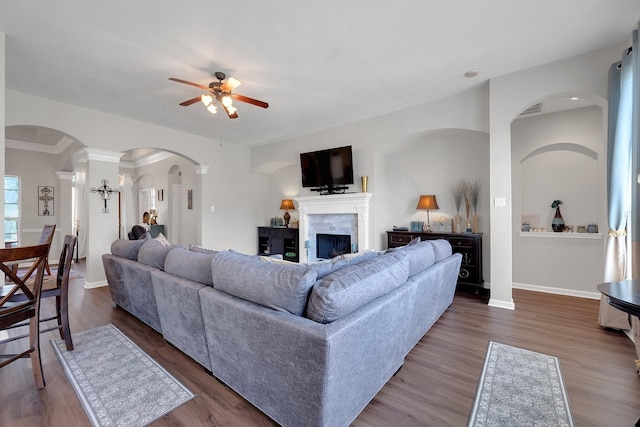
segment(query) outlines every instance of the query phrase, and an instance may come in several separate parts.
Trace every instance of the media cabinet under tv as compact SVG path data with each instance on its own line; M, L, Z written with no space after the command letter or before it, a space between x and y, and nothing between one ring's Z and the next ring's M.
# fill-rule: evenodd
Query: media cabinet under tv
M281 254L284 260L295 262L299 262L299 229L279 227L258 227L258 254L266 256Z

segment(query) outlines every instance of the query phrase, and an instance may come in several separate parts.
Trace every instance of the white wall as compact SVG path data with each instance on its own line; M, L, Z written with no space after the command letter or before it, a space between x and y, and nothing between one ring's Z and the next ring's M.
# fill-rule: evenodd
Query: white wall
M6 94L5 126L21 125L40 126L58 130L69 135L88 147L119 152L124 152L132 148L147 147L180 153L200 167L194 187L194 199L193 222L196 227L195 243L214 248L233 248L239 251L250 253L256 252L256 237L255 227L262 219L260 212L264 205L263 195L268 185L264 177L250 173L248 164L249 148L228 144L222 144L214 140L78 107L9 90L3 88L0 93ZM102 253L110 252L110 242L93 239L92 243Z
M37 245L44 224L60 224L60 212L65 212L64 203L71 207L71 200L66 198L59 184L58 178L55 174L58 163L58 155L50 154L6 148L5 153L5 174L20 176L21 188L21 198L20 202L21 218L19 233L19 239L20 245ZM54 188L54 197L53 216L40 216L38 209L38 186L50 186ZM50 251L51 257L50 263L56 263L60 253L62 240L60 236L72 231L57 227Z
M386 232L394 225L407 225L418 213L415 209L419 195L433 190L447 207L450 184L461 178L488 177L488 86L482 85L446 99L383 116L251 148L251 171L267 175L269 187L265 199L266 210L261 224L267 224L270 216L283 215L277 209L282 198L315 194L301 187L299 156L301 152L352 144L355 182L348 191L360 191L360 175L369 176L369 192L374 193L371 201L372 229L370 239L376 249L386 249ZM484 221L488 221L488 180L486 178L480 216ZM451 168L442 160L443 156L448 160L454 159L459 163ZM482 226L488 232L488 222ZM407 175L411 177L407 183L404 179ZM397 203L399 196L404 202Z
M541 225L551 231L551 220L555 212L550 206L553 200L562 200L561 211L566 225L579 225L598 224L600 232L606 229L605 215L606 149L603 109L596 106L514 120L512 125L513 221L513 286L532 289L541 288L556 288L575 295L600 298L595 287L604 274L604 261L605 239L575 239L570 235L559 233L541 239L537 234L520 235L521 214L540 216Z

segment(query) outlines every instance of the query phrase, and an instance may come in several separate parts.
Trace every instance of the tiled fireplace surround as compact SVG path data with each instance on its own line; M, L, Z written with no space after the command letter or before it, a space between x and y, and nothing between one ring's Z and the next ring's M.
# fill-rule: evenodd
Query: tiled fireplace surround
M299 219L300 263L319 261L316 257L316 234L320 233L329 234L350 235L352 246L356 245L358 251L363 251L369 249L369 232L370 228L369 207L369 200L373 194L370 193L347 193L330 195L301 197L294 198L298 205Z

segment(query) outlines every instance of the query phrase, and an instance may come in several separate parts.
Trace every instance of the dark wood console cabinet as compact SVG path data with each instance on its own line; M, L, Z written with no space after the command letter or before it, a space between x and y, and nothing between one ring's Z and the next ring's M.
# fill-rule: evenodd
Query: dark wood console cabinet
M267 256L277 254L282 254L284 260L296 262L299 262L299 230L297 229L278 227L258 227L258 255Z
M406 245L414 238L419 237L423 240L445 239L451 244L453 252L462 254L462 262L459 274L458 283L479 286L481 287L483 283L482 264L482 233L448 233L426 232L396 231L387 231L388 243L389 248L397 247Z

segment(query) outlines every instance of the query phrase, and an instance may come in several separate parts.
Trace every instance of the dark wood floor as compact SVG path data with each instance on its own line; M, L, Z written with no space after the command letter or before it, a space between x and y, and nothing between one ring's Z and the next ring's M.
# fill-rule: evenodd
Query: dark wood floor
M408 356L402 370L384 387L352 425L360 426L465 426L472 404L487 345L490 340L552 355L559 357L575 421L577 426L633 426L640 416L640 378L634 368L635 351L632 342L621 333L606 331L597 325L598 301L514 290L515 311L488 307L483 297L459 291L453 304ZM145 351L199 396L157 421L153 426L270 426L275 424L242 398L207 374L194 362L164 341L159 334L121 310L113 307L107 287L85 291L82 278L75 278L71 285L71 328L76 332L112 322ZM54 354L48 341L58 337L53 332L43 335L43 354L46 388L40 392L35 388L28 359L22 360L0 369L0 426L89 426L87 419ZM42 309L51 309L47 301Z

